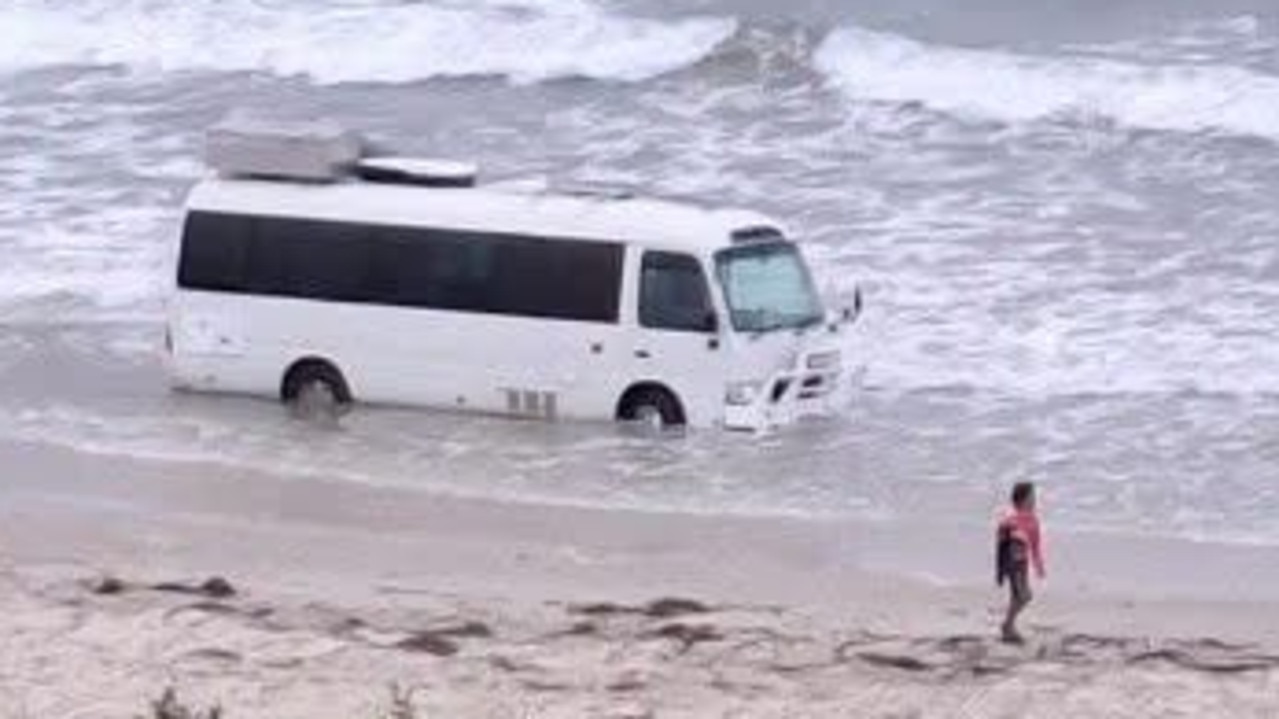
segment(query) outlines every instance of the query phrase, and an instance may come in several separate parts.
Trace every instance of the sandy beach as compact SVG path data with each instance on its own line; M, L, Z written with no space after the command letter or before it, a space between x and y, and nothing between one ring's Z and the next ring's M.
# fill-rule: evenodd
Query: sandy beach
M140 719L168 688L192 708L223 707L221 719L868 717L1178 717L1279 718L1279 1L824 0L12 0L0 3L0 719ZM263 380L261 399L171 391L165 352L184 343L178 316L226 326L211 356L255 355L275 340L243 341L259 311L174 312L182 230L207 166L208 129L238 111L268 120L330 120L361 134L376 153L477 165L479 197L519 192L530 210L552 194L600 195L600 210L543 222L524 209L419 219L442 230L617 241L633 236L667 252L687 233L717 312L718 337L696 338L669 373L641 340L644 261L627 276L608 343L531 342L527 351L484 329L506 321L478 315L441 335L481 356L409 348L436 331L378 322L377 342L349 340L334 354L301 335L373 326L364 303L341 302L277 326L300 334L285 346L347 366L386 359L387 400L431 396L453 408L497 388L507 408L571 415L570 389L611 385L623 373L684 384L683 372L733 365L731 375L689 382L711 396L800 360L797 343L768 368L747 356L821 329L737 327L714 236L776 226L801 249L826 310L864 309L839 349L849 379L832 416L763 435L699 431L655 441L607 422L535 422L368 404L354 372L356 408L333 432L292 420L275 399L286 359ZM1004 595L992 582L993 521L1016 481L1039 487L1050 573L1024 620L1025 647L995 642ZM646 197L751 211L745 226L704 231L649 212L610 227ZM304 213L397 227L422 207L393 193ZM397 265L395 295L453 295L413 276ZM384 271L327 261L333 286ZM291 200L221 208L289 216ZM393 686L416 710L393 712ZM257 264L245 247L226 267ZM598 277L556 269L567 283Z
M171 686L192 706L222 706L226 717L386 717L395 686L426 717L1274 717L1279 710L1279 644L1273 619L1276 601L1264 581L1231 585L1218 576L1275 566L1273 551L1200 547L1202 562L1185 546L1137 543L1130 559L1115 558L1121 542L1103 537L1058 537L1053 548L1060 568L1027 618L1032 641L1020 648L993 640L1000 595L984 581L985 555L961 561L963 545L985 537L936 537L894 528L792 520L661 515L488 502L198 465L113 458L30 444L5 444L0 508L0 715L6 717L134 717ZM1164 572L1167 581L1146 580L1145 592L1108 579L1106 567L1126 563L1134 573ZM956 580L937 578L929 563L955 566ZM906 571L876 571L888 563Z

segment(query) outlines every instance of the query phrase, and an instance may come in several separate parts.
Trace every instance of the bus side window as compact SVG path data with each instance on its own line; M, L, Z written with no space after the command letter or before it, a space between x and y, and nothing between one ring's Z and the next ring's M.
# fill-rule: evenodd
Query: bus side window
M239 292L244 290L246 256L252 233L252 219L215 213L192 212L185 221L178 270L178 285L183 288L210 291Z
M697 332L712 332L716 326L705 275L700 262L692 255L665 252L646 252L642 260L639 317L640 325L647 328Z

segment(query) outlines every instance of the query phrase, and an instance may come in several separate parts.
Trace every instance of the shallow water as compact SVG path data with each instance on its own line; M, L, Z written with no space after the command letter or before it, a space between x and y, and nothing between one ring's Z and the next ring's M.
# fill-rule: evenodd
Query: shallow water
M1279 363L1274 362L1279 330L1279 13L1259 2L1070 3L806 2L590 2L586 0L170 2L142 0L124 3L17 0L0 9L0 367L0 433L114 452L192 457L489 496L716 513L850 515L881 520L924 514L944 522L983 522L1010 481L1030 477L1046 484L1045 511L1058 526L1279 544ZM271 403L169 394L154 358L181 197L200 173L201 131L234 106L297 116L330 115L408 152L477 160L489 179L535 175L625 182L663 193L758 207L782 217L803 243L836 302L861 284L869 306L852 351L869 372L843 417L763 439L705 433L655 443L604 425L552 426L394 410L358 412L334 435L291 424Z

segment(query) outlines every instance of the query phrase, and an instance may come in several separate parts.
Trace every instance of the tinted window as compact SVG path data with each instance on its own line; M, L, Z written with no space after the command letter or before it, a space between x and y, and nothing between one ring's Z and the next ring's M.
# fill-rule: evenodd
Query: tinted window
M374 301L391 304L474 311L492 311L488 297L493 276L490 244L482 241L467 242L466 237L443 231L412 230L386 227L372 230L370 273L367 282L374 292Z
M178 281L181 287L217 291L233 291L335 301L376 303L577 320L615 322L618 316L623 249L620 244L434 229L409 228L275 218L249 218L193 212L185 233Z
M705 332L714 330L714 313L701 263L692 255L656 252L649 252L644 255L642 267L640 307L640 325L650 328Z
M251 293L355 302L374 300L376 291L368 285L370 255L366 231L359 225L293 220L263 219L254 223L254 232L248 253L246 289Z
M253 222L248 218L202 213L194 213L188 216L184 226L178 272L179 287L217 291L239 291L243 289L243 267Z
M493 311L547 317L607 321L617 321L622 260L622 246L598 243L537 240L507 237L494 241Z

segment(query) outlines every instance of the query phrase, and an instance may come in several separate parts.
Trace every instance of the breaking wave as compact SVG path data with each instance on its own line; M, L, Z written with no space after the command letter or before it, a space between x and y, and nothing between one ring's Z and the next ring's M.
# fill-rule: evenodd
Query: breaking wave
M302 0L124 0L13 0L0 9L0 70L17 71L64 65L124 66L136 71L248 71L307 77L319 83L363 82L404 83L440 77L499 76L521 84L571 76L624 81L642 81L696 63L736 30L733 19L692 18L669 21L629 18L610 14L585 0L499 0L412 2L357 0L319 5Z
M1032 121L1057 116L1095 117L1133 128L1190 132L1209 131L1279 140L1279 77L1231 65L1149 64L1083 56L1043 56L929 44L900 36L846 26L831 33L814 56L818 69L855 100L915 103L946 113L974 119L1008 122Z

